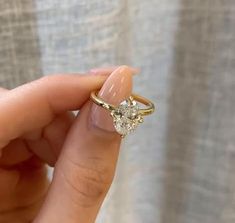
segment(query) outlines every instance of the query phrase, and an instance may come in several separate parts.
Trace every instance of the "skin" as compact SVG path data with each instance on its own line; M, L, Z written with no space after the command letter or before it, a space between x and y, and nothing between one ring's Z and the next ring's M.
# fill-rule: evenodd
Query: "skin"
M115 68L96 69L88 75L54 75L42 78L10 90L0 88L0 213L0 223L56 222L83 223L93 223L106 194L113 180L121 139L111 126L110 121L106 121L104 128L98 123L93 124L92 118L101 117L108 120L108 114L89 100L90 91L102 88L104 98L109 102L117 103L127 97L131 92L131 77L134 71L126 66L122 66L118 74ZM109 86L117 79L118 75L126 75L125 80L120 98L113 98L106 94ZM56 167L51 184L47 177L47 169L45 164ZM80 110L79 115L75 116L71 111ZM112 89L121 89L114 86ZM111 79L110 74L115 73ZM106 87L101 86L107 82Z

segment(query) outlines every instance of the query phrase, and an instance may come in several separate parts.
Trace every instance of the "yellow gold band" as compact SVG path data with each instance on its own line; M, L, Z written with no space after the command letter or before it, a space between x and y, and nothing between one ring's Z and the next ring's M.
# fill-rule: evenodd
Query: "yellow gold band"
M147 106L147 108L143 108L139 109L139 114L141 114L143 116L148 115L154 112L155 108L154 104L149 100L139 95L135 94L131 94L130 98L134 99L134 100L143 104ZM111 111L115 109L117 106L111 104L103 101L98 95L98 91L92 91L90 97L93 101L93 102L107 110Z

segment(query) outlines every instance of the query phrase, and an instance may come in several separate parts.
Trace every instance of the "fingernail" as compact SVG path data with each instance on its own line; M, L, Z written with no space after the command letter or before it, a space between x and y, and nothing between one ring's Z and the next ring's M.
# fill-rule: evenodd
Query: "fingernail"
M119 105L120 103L121 102L129 97L132 91L132 77L133 71L127 66L120 66L112 72L112 73L107 79L103 85L98 95L101 99L108 103L110 103L114 105ZM115 129L113 125L113 120L110 114L110 112L103 108L93 103L91 112L91 116L92 124L97 127L104 130L109 131L115 131Z
M110 74L115 70L120 67L123 67L121 66L112 66L112 67L96 68L90 70L89 73L91 75L106 75ZM131 67L129 67L129 68L133 75L135 75L139 73L140 71L140 69ZM123 66L125 66L124 64Z

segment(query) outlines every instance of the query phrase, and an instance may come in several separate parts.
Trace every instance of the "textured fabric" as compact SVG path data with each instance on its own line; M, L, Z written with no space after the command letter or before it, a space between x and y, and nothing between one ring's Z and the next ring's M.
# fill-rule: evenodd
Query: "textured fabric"
M0 3L0 83L2 87L8 88L12 88L18 85L34 79L40 76L41 74L40 48L38 44L37 22L35 18L36 14L35 13L34 3L30 0L1 0Z
M62 0L21 0L14 1L2 0L0 4L0 81L3 86L13 86L38 77L38 73L44 74L81 71L110 64L129 64L141 68L141 74L135 78L135 91L153 100L157 106L157 112L153 115L145 118L145 122L136 132L123 141L116 177L98 218L97 223L199 223L229 223L235 221L235 80L234 72L235 66L235 0L113 0L89 0Z

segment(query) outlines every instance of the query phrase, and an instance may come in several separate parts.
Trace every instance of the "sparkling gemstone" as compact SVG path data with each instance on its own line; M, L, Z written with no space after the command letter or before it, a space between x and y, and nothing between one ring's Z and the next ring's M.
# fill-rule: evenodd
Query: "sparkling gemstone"
M121 102L119 106L114 110L111 113L114 122L114 126L117 132L123 136L127 135L128 134L134 130L138 125L139 123L143 121L143 119L139 113L139 108L137 103L133 100L126 100L122 102Z

